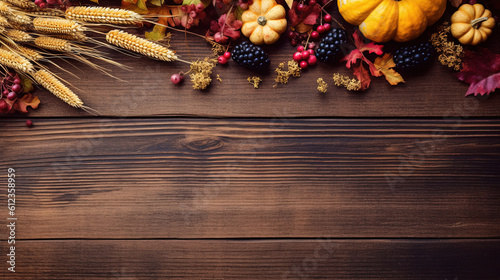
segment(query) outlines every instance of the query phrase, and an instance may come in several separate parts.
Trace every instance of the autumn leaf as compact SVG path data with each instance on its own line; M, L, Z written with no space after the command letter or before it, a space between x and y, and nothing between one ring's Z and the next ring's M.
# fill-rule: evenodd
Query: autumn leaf
M480 48L478 52L474 52L469 50L465 50L462 67L461 71L455 75L461 80L471 85L470 86L466 94L466 96L470 95L481 96L489 94L500 88L500 54L495 54L490 49Z
M405 82L402 76L397 72L393 69L396 65L393 59L393 55L389 53L388 53L381 57L377 57L374 62L375 67L383 74L388 82L392 85L396 85L400 83L404 83Z
M145 32L145 35L146 39L154 41L160 41L165 38L166 29L168 28L164 27L166 26L156 25L152 28L154 29L150 32Z
M97 0L90 0L90 1L95 3L98 4L99 4L99 1Z
M382 45L378 45L373 42L366 44L360 34L359 30L356 30L352 36L353 36L356 48L343 58L342 57L342 61L346 61L346 68L353 68L355 76L362 82L361 90L364 90L368 88L371 82L370 74L373 76L377 77L382 75L382 72L378 70L376 66L364 55L364 52L373 53L377 55L383 55L383 50L382 52L383 46ZM363 65L363 61L369 68L369 74Z
M40 100L35 96L30 93L26 93L22 98L18 98L14 100L9 100L6 98L2 98L8 105L10 109L7 113L13 113L17 111L24 113L28 113L27 107L30 107L34 109L37 109L40 103Z
M288 10L289 26L292 27L296 32L302 33L309 32L317 22L321 12L321 6L318 4L312 5L308 5L303 11L298 11L298 1L294 1L289 11Z

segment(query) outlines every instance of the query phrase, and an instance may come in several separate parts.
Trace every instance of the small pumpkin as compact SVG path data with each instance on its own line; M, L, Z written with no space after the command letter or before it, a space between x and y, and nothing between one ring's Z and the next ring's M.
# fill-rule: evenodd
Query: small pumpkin
M485 9L483 5L479 4L469 5L471 4L464 4L451 16L451 32L454 37L458 39L461 44L468 45L477 45L485 41L490 35L495 25L495 21L490 10Z
M394 40L400 42L411 41L421 35L429 25L431 25L441 18L446 8L447 0L337 0L339 11L345 20L354 25L358 25L360 30L366 38L379 43Z
M277 4L275 0L254 0L252 4L250 5L248 10L244 11L241 16L243 24L241 30L244 36L249 37L251 42L257 45L266 44L272 44L276 42L287 27L286 12L282 5Z

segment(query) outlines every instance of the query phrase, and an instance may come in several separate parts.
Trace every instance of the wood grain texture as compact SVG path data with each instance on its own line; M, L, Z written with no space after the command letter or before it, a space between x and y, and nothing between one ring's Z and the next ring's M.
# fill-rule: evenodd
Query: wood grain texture
M17 245L19 255L16 273L10 273L5 270L0 272L4 279L196 279L393 279L449 279L498 279L500 256L500 241L496 240L340 240L317 239L315 240L272 240L268 241L250 240L227 241L213 240L133 240L112 241L108 240L24 241Z
M346 68L343 63L332 65L319 64L314 68L304 71L300 79L291 79L289 84L274 88L275 70L280 63L291 60L295 50L284 36L277 44L264 47L269 54L272 62L269 71L262 73L255 73L238 66L232 61L226 66L217 66L214 70L212 85L205 91L193 90L188 76L183 86L174 86L169 79L170 75L181 71L186 72L190 69L186 64L178 62L169 63L153 61L147 58L136 58L128 57L116 52L109 52L110 58L134 70L130 71L115 67L110 67L113 75L128 82L118 81L81 64L75 63L76 68L59 61L58 63L78 75L80 80L70 76L53 67L55 72L72 83L78 90L78 94L87 105L101 112L103 116L180 116L229 117L390 117L412 116L419 117L428 116L441 117L451 115L460 116L462 106L471 99L478 103L475 110L469 112L471 116L500 116L500 98L494 94L486 101L478 101L473 98L464 98L468 85L461 82L454 76L454 72L441 65L436 61L425 74L406 76L406 84L391 87L383 78L376 78L369 90L363 93L350 93L343 89L335 87L332 79L333 73L339 72L353 77L352 71ZM174 32L171 44L181 57L188 60L197 60L211 55L210 46L200 38L191 36L187 38L188 47L183 33ZM39 92L43 104L31 115L40 117L69 116L89 116L85 112L70 107L46 92ZM485 46L500 54L500 33L497 28ZM316 79L321 76L329 85L327 94L318 94ZM256 90L247 81L247 77L259 75L264 80L260 88ZM336 11L336 6L332 5L330 9L336 18L348 26ZM394 52L395 46L388 43L384 50L388 52ZM220 74L222 83L215 79ZM355 28L350 27L350 33Z
M369 237L500 237L500 196L498 167L500 163L500 120L407 120L385 119L304 120L284 119L242 120L244 119L142 119L36 119L34 129L26 128L21 120L12 120L1 124L3 146L16 149L3 149L0 169L16 168L18 191L19 239L100 238L244 238L344 237L348 238ZM1 192L0 199L4 201L6 193Z

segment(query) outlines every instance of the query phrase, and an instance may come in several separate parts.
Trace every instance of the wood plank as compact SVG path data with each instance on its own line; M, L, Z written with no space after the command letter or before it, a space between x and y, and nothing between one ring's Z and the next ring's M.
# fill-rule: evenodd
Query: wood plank
M499 237L500 229L500 171L500 120L450 120L344 119L306 120L284 119L265 120L171 119L37 119L32 129L26 128L22 120L11 120L0 124L1 137L4 147L0 169L15 168L17 177L17 211L20 221L18 239L84 238L183 238L296 237ZM6 201L6 192L0 192L0 201Z
M498 279L500 256L500 241L496 240L340 240L317 239L300 241L294 240L241 241L213 240L128 240L116 241L108 240L24 241L16 243L16 273L9 273L5 267L0 274L5 279L151 279L405 279Z
M110 58L133 69L129 72L122 68L110 67L112 74L128 82L120 82L81 64L76 63L74 68L59 61L60 64L78 75L81 79L74 78L54 67L52 69L79 89L78 93L86 104L100 112L105 116L178 116L229 117L374 117L429 116L440 117L450 115L461 116L467 104L474 104L474 110L467 110L467 114L473 116L500 116L500 98L494 94L486 101L479 101L474 98L464 98L468 86L454 77L454 72L441 65L436 61L426 73L414 76L406 76L407 83L396 87L391 86L382 78L374 79L372 87L366 93L350 93L343 89L334 87L332 76L336 72L353 76L352 72L341 63L330 65L319 64L316 68L304 71L300 79L291 79L288 85L281 85L274 89L275 70L280 63L291 60L295 48L290 45L286 38L282 38L276 45L264 47L272 59L270 70L264 73L255 73L238 66L232 61L226 66L218 66L214 69L213 82L209 89L203 92L192 89L188 77L184 86L174 86L168 78L174 73L189 71L187 64L176 62L172 63L158 62L144 58L131 58L115 52L108 53ZM196 60L211 55L210 46L197 37L188 37L188 48L183 33L173 32L172 47L185 59ZM39 92L43 104L31 115L42 117L73 116L89 116L85 112L69 107L48 92ZM497 52L500 52L500 32L495 31L485 46ZM318 94L316 81L320 76L329 83L329 91L325 94ZM258 74L264 80L260 88L256 90L247 82L247 78ZM393 52L396 46L388 44L385 49L389 52ZM216 75L220 75L222 82L215 80ZM341 20L340 15L334 12L337 19ZM334 4L330 11L337 11Z

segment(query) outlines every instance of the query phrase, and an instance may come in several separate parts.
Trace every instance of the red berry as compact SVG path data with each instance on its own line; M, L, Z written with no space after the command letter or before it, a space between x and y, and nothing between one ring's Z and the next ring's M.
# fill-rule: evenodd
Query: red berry
M231 57L231 53L230 52L225 52L223 55L226 59L230 59Z
M316 29L318 33L324 33L325 31L325 27L323 25L319 25Z
M171 79L172 83L176 84L180 84L183 81L184 77L182 75L178 74L173 74L171 77Z
M330 14L326 14L324 17L324 21L327 22L331 22L332 20L332 16Z
M8 106L8 105L5 100L1 99L0 100L0 111L1 111L5 110Z
M313 31L312 33L311 31L311 38L316 39L317 39L321 36L320 35L317 31Z
M308 61L307 59L308 64L312 66L316 64L317 60L316 56L312 55L310 57L309 55Z
M16 84L21 84L21 80L19 78L15 78L13 82Z
M295 32L293 31L289 31L288 33L288 37L291 39L295 38Z
M302 60L302 53L300 52L296 52L295 54L294 52L293 58L295 61L299 61Z
M306 50L308 51L310 55L314 55L314 51L315 50L311 49Z
M308 66L308 62L306 61L301 61L300 64L300 68L302 69L306 69Z
M32 121L30 120L26 120L26 125L27 127L31 127L32 125Z
M303 51L301 54L303 60L307 60L309 58L310 54L308 51Z
M218 61L218 63L223 65L226 64L227 64L228 60L225 56L219 56Z
M46 0L47 3L53 5L51 4L55 4L56 1L54 0Z
M194 10L190 12L189 15L191 18L196 18L197 16L197 12Z
M297 49L298 52L303 52L304 51L304 47L302 46L298 46Z
M297 10L299 11L303 11L305 9L305 5L301 3L302 4L298 4L297 6Z
M331 25L329 23L325 23L323 26L325 30L325 31L329 31L331 29Z
M46 3L42 3L38 6L42 9L44 9L48 6L47 5Z
M314 49L316 45L314 44L316 43L312 42L308 44L308 49Z
M297 41L296 39L292 39L291 41L291 45L294 46L296 46L298 42Z
M313 6L317 3L316 0L310 0L308 5L311 6Z
M17 98L17 94L15 92L11 92L7 95L7 99L9 99L11 101L15 100Z
M17 83L12 86L12 91L17 92L15 93L19 93L22 89L22 87L18 84Z
M3 93L3 95L6 95L4 96L8 95L9 91L8 90L4 90Z
M202 3L198 3L196 6L196 11L199 12L203 11L205 7L204 6Z

